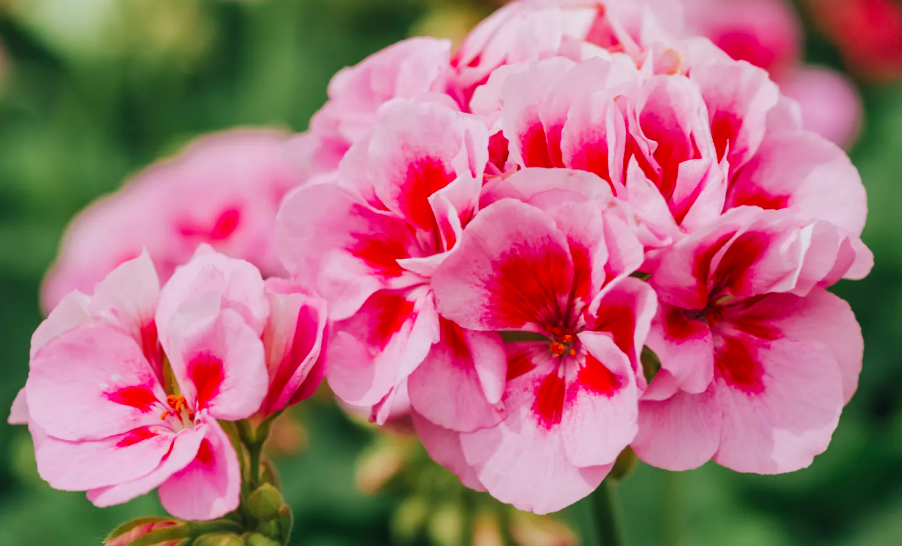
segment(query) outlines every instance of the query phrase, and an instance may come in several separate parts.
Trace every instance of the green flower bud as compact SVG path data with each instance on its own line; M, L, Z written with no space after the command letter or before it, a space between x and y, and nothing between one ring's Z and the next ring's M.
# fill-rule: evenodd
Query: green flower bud
M219 534L210 534L199 537L193 544L193 546L246 546L246 542L237 536L233 535Z
M270 521L278 518L280 509L284 503L282 496L278 490L272 485L267 483L261 486L250 495L247 502L247 508L253 516L262 521Z
M245 537L245 543L249 546L281 546L279 543L261 534L257 533L253 533Z
M618 457L608 477L608 478L616 481L620 481L630 475L636 467L638 463L638 459L630 447L625 448Z

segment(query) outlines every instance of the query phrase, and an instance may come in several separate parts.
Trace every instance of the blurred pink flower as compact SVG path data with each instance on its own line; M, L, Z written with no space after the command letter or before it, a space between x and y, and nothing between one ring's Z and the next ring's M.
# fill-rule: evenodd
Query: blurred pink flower
M64 236L58 259L46 278L42 291L42 305L48 313L73 289L90 294L96 284L118 265L137 256L145 249L149 252L163 281L167 280L177 266L190 259L198 245L205 243L230 256L245 259L257 266L268 276L283 273L274 246L275 218L281 198L290 189L306 181L306 175L291 159L286 147L287 135L275 131L240 129L202 138L194 142L176 157L146 169L119 191L92 204L75 219Z
M711 459L736 471L773 474L806 468L828 446L843 407L855 392L862 363L863 343L858 324L848 304L823 289L845 275L851 264L841 254L843 236L836 227L822 221L802 222L791 213L744 207L727 212L719 221L677 243L665 252L650 281L661 303L647 343L660 359L661 369L640 401L640 432L632 446L639 457L650 464L670 470L697 468Z
M767 71L780 86L781 91L798 102L802 110L802 119L805 127L844 147L851 145L860 128L862 109L860 98L852 82L841 74L828 69L803 66L803 28L797 12L787 0L683 0L688 31L707 37L734 59L746 61Z
M902 4L894 0L805 0L815 24L836 44L844 58L848 70L855 74L877 81L889 81L902 78Z

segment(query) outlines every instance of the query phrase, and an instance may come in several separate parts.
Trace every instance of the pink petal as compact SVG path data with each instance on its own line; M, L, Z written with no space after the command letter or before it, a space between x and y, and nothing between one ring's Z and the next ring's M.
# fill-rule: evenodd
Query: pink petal
M191 429L184 429L173 439L171 449L156 468L144 476L134 480L96 489L89 490L87 495L89 500L96 506L100 508L121 504L148 493L161 485L173 475L186 467L197 457L200 448L205 438L205 430Z
M327 357L327 376L330 386L338 397L347 403L357 406L371 406L381 401L391 389L406 379L426 357L434 343L440 339L439 322L431 295L424 286L405 293L384 291L376 292L364 305L356 315L335 325L336 334L329 345Z
M145 251L137 258L124 263L111 272L104 280L96 286L89 305L89 311L93 317L120 326L130 333L141 346L148 361L159 370L162 378L162 356L158 341L154 316L160 295L159 278L148 253Z
M583 332L577 336L588 352L574 380L568 381L562 420L562 431L564 447L569 461L579 467L613 464L621 452L633 439L637 433L638 397L635 374L628 358L609 337L599 333Z
M453 323L445 319L440 319L441 340L433 346L429 354L420 366L409 376L408 387L411 404L418 414L439 426L456 431L468 432L495 424L503 418L503 408L496 399L494 403L489 401L483 389L478 371L479 364L474 362L476 355L471 351L469 339L473 336L492 337L494 348L480 356L500 360L502 366L506 366L506 357L501 339L497 334L476 332L469 334ZM503 385L503 376L498 381ZM498 367L490 363L487 367Z
M699 85L707 108L718 159L728 158L732 176L758 152L766 132L768 112L777 105L780 90L769 78L767 72L750 64L742 62L713 62L692 68L690 79Z
M551 88L575 63L562 57L556 57L533 64L530 69L521 73L512 73L506 78L502 91L501 100L503 105L501 118L504 135L509 141L512 160L524 167L561 167L559 151L552 155L548 145L546 132L548 128L544 126L540 116L542 101Z
M39 350L31 361L31 369L26 389L30 415L49 435L66 440L97 440L124 433L142 426L159 424L165 394L143 352L133 338L123 330L107 324L99 323L80 326L59 336Z
M7 422L12 425L27 425L30 420L25 387L19 390L12 404L9 417Z
M488 137L485 125L465 118L447 106L430 102L398 102L386 106L382 110L369 142L369 173L378 196L388 209L402 217L419 230L430 232L437 228L435 215L428 198L453 183L466 184L469 188L455 205L460 212L472 212L475 208L481 187L482 169L488 161L487 149ZM476 147L468 151L467 142L475 140ZM470 151L481 150L478 157L470 157Z
M32 336L30 355L32 359L37 351L59 335L78 326L94 321L89 310L90 298L79 292L72 292L63 298L44 321L39 325Z
M861 329L848 303L819 287L803 298L785 294L773 294L761 299L738 313L731 313L729 319L735 327L766 339L787 339L802 342L817 342L828 348L837 361L842 377L844 402L848 403L857 389L859 376L861 372L864 347Z
M208 410L213 418L235 421L249 417L259 409L267 392L268 381L263 344L259 336L245 321L243 317L231 309L226 309L217 314L194 322L189 328L173 337L175 351L170 356L173 373L189 406L197 411Z
M770 134L762 144L759 150L733 182L727 201L727 207L753 205L768 209L789 209L806 218L825 220L843 228L856 237L862 232L867 214L866 194L857 170L843 151L830 142L812 133L798 131Z
M637 372L640 368L640 356L657 310L657 299L653 289L646 283L634 278L623 278L609 286L589 308L589 313L596 318L588 323L592 331L609 333L617 347L629 358L633 370Z
M102 440L77 442L70 442L49 436L36 452L38 470L42 478L56 489L70 491L81 491L114 485L143 477L156 469L172 447L174 436L164 423L154 426L143 427Z
M325 352L323 348L326 342L328 311L325 301L314 295L308 294L299 286L290 282L274 278L267 281L267 294L270 301L271 315L263 335L270 380L269 393L261 411L267 414L283 408L293 401L310 376L315 366L323 360ZM314 391L319 382L305 386Z
M690 312L676 307L661 305L654 320L646 343L659 359L662 367L673 375L680 388L688 393L702 393L707 389L713 379L714 369L713 337L709 326L703 321L691 318Z
M156 316L160 340L167 354L173 352L169 345L170 329L175 327L173 320L187 303L193 301L213 299L221 309L230 309L237 313L258 336L262 333L270 311L269 304L265 294L263 280L258 269L246 261L228 258L224 255L213 252L209 247L203 247L189 263L179 268L162 290Z
M707 391L700 394L692 394L680 391L671 397L660 401L643 400L639 404L639 431L631 446L638 457L647 464L672 471L682 471L697 468L709 461L718 450L723 424L722 412L718 405L713 385Z
M764 340L743 334L715 338L716 396L724 416L723 431L719 449L713 460L736 471L763 474L774 474L794 471L809 466L815 457L827 448L843 407L842 377L836 360L826 346L818 343L783 340Z
M459 433L441 427L412 411L411 416L417 434L431 458L459 477L461 481L465 486L478 491L486 490L479 481L473 469L467 462L462 450L460 437Z
M421 256L415 233L403 220L392 214L372 209L359 198L347 190L332 184L317 184L303 187L286 197L276 225L280 254L287 269L304 285L315 289L330 303L330 313L333 320L346 319L355 313L373 293L380 289L394 287L403 288L419 281L418 277L406 272L397 260Z
M594 174L583 171L564 169L524 168L506 177L499 177L486 184L481 201L482 208L506 198L516 199L544 209L547 205L556 205L566 201L582 203L589 201L595 202L600 210L614 201L614 195L609 184Z
M170 477L159 486L159 497L165 509L175 517L191 520L209 520L221 517L238 508L242 478L238 459L228 437L214 419L210 419L203 424L204 437L192 462Z
M546 214L536 208L511 200L504 200L484 209L468 227L456 250L445 261L432 279L438 310L441 315L465 328L487 331L520 329L532 325L559 323L566 308L573 279L573 264L566 239Z
M506 419L496 426L460 435L462 448L467 462L475 469L477 477L492 496L519 509L543 514L559 510L586 496L595 490L610 470L612 465L577 467L568 459L560 424L565 390L564 379L557 376L545 343L536 343L536 353L531 352L528 344L517 344L509 349L509 379L504 401L507 414ZM549 356L544 359L535 356L541 352Z

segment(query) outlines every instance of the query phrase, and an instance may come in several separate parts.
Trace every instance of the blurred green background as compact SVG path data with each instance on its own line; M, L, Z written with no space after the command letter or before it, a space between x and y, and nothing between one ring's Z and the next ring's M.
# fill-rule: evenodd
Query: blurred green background
M416 31L454 32L491 7L433 0L0 0L0 122L0 342L2 361L0 408L8 408L27 375L29 337L41 319L37 298L41 276L55 255L58 240L69 218L98 195L114 190L132 173L201 133L241 125L271 125L301 131L325 98L326 83L338 69ZM831 447L809 470L778 477L744 476L713 466L672 476L643 465L621 485L630 545L658 545L667 533L677 531L683 545L742 546L818 545L893 546L902 541L902 324L902 85L878 86L862 85L866 109L865 129L851 153L869 192L871 210L864 238L876 254L877 266L867 281L841 284L837 291L852 303L865 332L866 352L860 391L844 413ZM358 492L354 480L355 462L374 434L352 423L324 397L297 411L309 445L294 456L279 458L288 500L296 510L297 524L293 544L308 546L375 546L396 543L397 516L392 516L406 491L368 497ZM0 546L97 545L108 530L127 518L161 512L153 495L114 509L95 509L78 493L54 492L38 478L26 429L0 425ZM824 38L810 32L808 59L839 67L839 56ZM586 524L590 512L578 504L564 515L575 525Z

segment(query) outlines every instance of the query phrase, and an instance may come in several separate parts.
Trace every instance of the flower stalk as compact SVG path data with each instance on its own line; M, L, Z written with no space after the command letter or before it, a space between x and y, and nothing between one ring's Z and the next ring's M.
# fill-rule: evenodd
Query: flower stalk
M622 509L617 491L618 484L613 480L607 479L591 494L591 504L595 522L594 528L597 535L597 546L626 546L623 530L623 518Z

